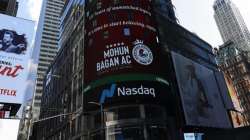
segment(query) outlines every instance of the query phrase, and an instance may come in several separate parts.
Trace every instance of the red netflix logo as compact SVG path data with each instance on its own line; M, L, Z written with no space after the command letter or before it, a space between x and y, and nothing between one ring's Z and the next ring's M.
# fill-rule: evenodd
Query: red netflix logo
M3 76L7 76L15 78L16 77L19 75L20 71L24 69L21 65L17 65L13 67L8 66L4 66L0 65L0 77L2 75Z

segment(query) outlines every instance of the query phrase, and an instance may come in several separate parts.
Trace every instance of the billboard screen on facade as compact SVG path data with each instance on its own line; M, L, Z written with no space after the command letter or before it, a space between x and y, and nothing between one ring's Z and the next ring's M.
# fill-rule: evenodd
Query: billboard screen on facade
M29 70L28 66L33 46L33 40L35 28L35 25L33 21L26 20L18 18L0 14L0 72L0 102L5 103L22 103L25 95L26 86L26 82L28 75Z
M157 35L156 23L155 22L152 10L152 0L140 0L135 2L131 1L115 2L111 2L106 0L96 1L89 1L86 1L85 14L86 12L85 22L85 38L84 59L85 63L84 78L84 82L86 86L84 91L86 102L115 103L125 103L138 100L143 101L151 99L156 101L160 95L164 95L164 91L157 91L154 97L153 91L148 93L147 89L153 89L158 84L164 83L168 88L168 81L165 80L168 67L168 59L167 54L160 46ZM113 86L116 90L112 92L115 95L106 99L100 100L102 92L109 93ZM121 90L118 90L120 86L129 91L125 93ZM146 94L142 93L141 89L145 89ZM130 93L130 89L135 90ZM150 82L152 86L148 85Z
M101 2L93 1L88 1L86 5L86 23L85 27L86 31L85 36L85 55L84 53L85 61L85 83L88 84L93 81L112 75L116 75L132 73L147 73L151 74L153 73L157 74L160 69L160 60L159 56L160 48L157 42L157 34L153 17L151 5L151 0L141 0L139 5L138 2L125 1L121 3L113 4L108 1L102 0ZM97 9L96 6L101 5Z
M187 126L213 127L216 128L230 128L231 126L228 115L227 116L227 111L224 106L219 91L217 82L215 78L213 70L208 68L185 57L179 54L172 52L172 56L176 73L177 80L183 109L186 123Z

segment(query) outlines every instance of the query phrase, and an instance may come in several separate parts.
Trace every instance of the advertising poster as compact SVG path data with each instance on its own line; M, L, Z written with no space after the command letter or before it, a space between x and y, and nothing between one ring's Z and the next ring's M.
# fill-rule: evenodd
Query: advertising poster
M227 113L227 111L224 106L218 89L218 85L214 75L214 72L210 69L183 56L179 54L172 52L172 56L176 73L179 90L180 95L186 123L186 125L191 126L207 127L222 128L230 128L231 126Z
M26 86L26 82L28 75L29 70L28 66L33 46L33 40L35 28L34 26L34 22L18 18L0 14L0 72L0 103L16 103L21 104L25 95Z

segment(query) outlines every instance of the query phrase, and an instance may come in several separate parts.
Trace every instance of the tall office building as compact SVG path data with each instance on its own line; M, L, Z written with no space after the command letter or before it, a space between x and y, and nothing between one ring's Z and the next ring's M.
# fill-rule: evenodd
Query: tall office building
M215 12L214 16L218 27L222 37L224 44L220 46L218 51L216 52L217 56L217 62L221 71L223 71L225 79L226 79L228 87L231 97L233 101L238 101L240 106L238 108L235 104L235 108L238 112L238 116L243 119L238 119L238 121L234 121L234 127L238 127L246 125L249 125L250 119L250 113L249 99L248 94L250 90L250 86L249 81L250 81L249 68L249 53L244 51L250 51L250 34L244 21L239 11L233 2L229 0L216 0L213 7ZM241 121L243 123L237 123Z
M41 99L43 88L43 82L44 76L50 64L54 59L57 53L58 48L59 34L60 17L61 11L64 5L64 1L62 0L44 0L42 6L41 13L39 21L37 33L36 44L38 46L40 46L40 51L38 63L37 74L36 88L34 97L32 110L33 114L33 118L36 119L39 117Z
M18 2L15 0L1 0L0 3L0 13L5 14L12 16L16 16L18 7Z
M215 12L214 17L215 19L224 43L228 41L233 41L240 50L250 50L250 34L244 21L238 9L234 3L230 0L216 0L213 7Z

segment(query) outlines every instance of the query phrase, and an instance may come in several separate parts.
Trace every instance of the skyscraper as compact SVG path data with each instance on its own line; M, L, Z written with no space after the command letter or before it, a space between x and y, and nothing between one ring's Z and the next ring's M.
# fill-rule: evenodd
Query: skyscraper
M1 0L0 3L0 13L5 14L12 16L16 16L18 7L18 2L15 0Z
M217 63L219 67L224 74L231 97L234 102L234 106L237 111L237 115L242 117L242 119L236 119L232 113L231 115L234 127L244 126L249 124L250 120L250 114L249 116L250 109L249 105L248 94L250 90L250 85L248 84L250 80L249 69L249 62L250 40L250 34L239 11L233 2L229 0L216 0L213 7L215 12L214 16L218 27L222 37L224 44L218 47L220 48L216 51L217 59ZM238 104L235 104L237 100Z
M233 41L237 47L241 50L250 50L249 41L250 43L250 34L244 21L242 16L241 16L240 12L234 3L230 0L216 0L213 7L215 12L214 15L214 17L216 21L218 27L224 43L228 41Z
M38 63L37 74L36 89L33 102L33 119L37 119L39 115L40 109L41 98L43 89L43 81L45 73L50 64L54 59L57 53L58 47L59 34L60 16L61 11L64 5L64 1L62 0L44 0L42 6L41 13L38 26L36 41L36 45L40 46L40 51Z

